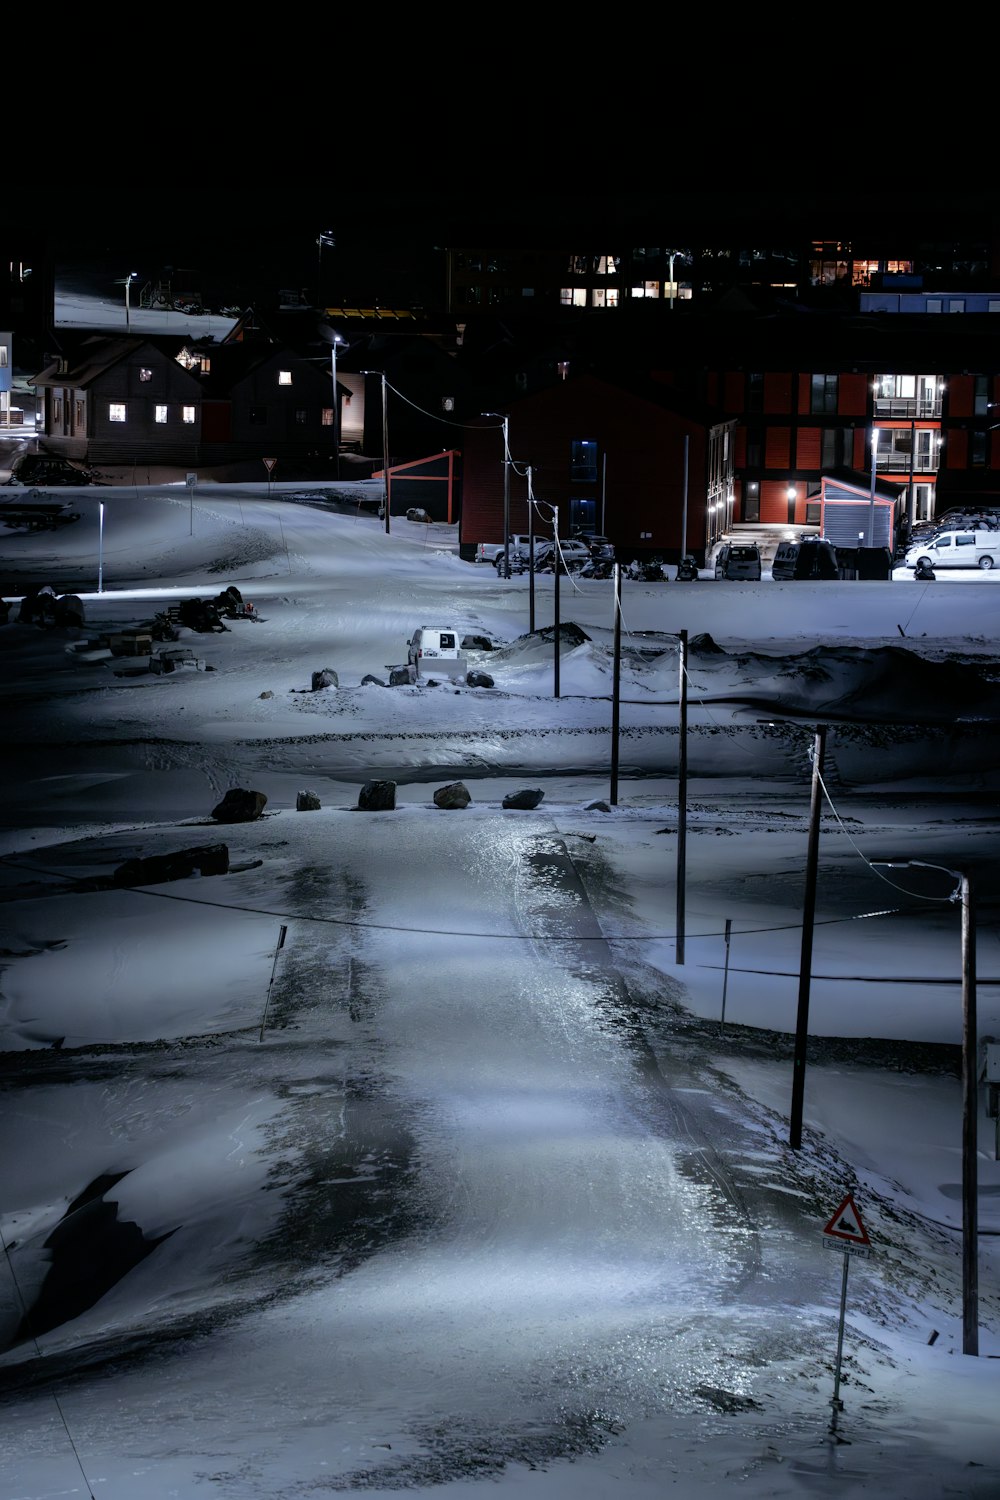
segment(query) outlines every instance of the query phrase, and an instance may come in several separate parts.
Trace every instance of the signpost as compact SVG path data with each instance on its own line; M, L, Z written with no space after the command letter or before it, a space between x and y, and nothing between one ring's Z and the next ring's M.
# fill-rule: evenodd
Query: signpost
M194 530L193 525L193 506L194 494L197 483L197 473L187 473L185 477L185 481L189 494L190 529L190 533L193 537Z
M276 464L277 460L272 457L262 459L268 475L268 496L270 496L271 490L271 476Z
M871 1248L870 1241L852 1196L848 1193L823 1229L824 1247L839 1250L844 1254L833 1399L831 1403L832 1413L829 1431L831 1436L838 1440L837 1431L838 1416L844 1405L839 1396L849 1263L851 1255L867 1256Z

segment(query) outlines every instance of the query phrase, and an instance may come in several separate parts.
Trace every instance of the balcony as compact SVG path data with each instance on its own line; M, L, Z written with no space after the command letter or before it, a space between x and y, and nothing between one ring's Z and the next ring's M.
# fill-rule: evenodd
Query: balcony
M909 473L911 466L911 454L904 452L878 452L876 460L876 472L901 473ZM937 451L933 454L919 453L912 456L912 466L914 473L932 473L937 471L938 465Z
M930 396L908 397L897 397L887 398L877 397L874 402L875 418L927 419L940 419L942 410L941 395Z

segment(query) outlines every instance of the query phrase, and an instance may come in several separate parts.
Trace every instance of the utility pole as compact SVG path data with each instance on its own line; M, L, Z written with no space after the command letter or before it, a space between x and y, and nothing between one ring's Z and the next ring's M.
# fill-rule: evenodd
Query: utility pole
M956 872L959 879L958 897L962 908L962 983L963 1029L962 1070L963 1100L962 1153L963 1169L963 1353L978 1356L978 1208L977 1131L978 1123L976 1090L977 1054L977 1024L975 927L972 892L968 873Z
M511 578L510 558L510 457L509 434L509 416L493 411L480 413L485 417L497 417L501 420L502 426L504 452L503 457L503 529L504 549L503 576L507 579ZM530 505L530 486L529 482L529 507Z
M614 807L618 805L618 787L620 699L621 627L620 564L616 561L613 568L614 588L614 641L611 743L611 763L610 802Z
M554 696L557 700L560 696L560 579L561 555L559 546L558 507L553 507L554 546L553 551L555 565L554 584Z
M504 458L503 485L504 545L504 575L508 580L511 576L510 563L510 459L509 436L509 415L503 415L503 426Z
M886 861L872 860L871 864L893 869L921 868L940 871L951 876L958 883L949 900L961 903L961 939L963 1028L962 1033L962 1212L963 1234L963 1353L978 1356L978 1152L977 1065L978 1059L976 950L974 904L970 879L967 873L920 860Z
M383 456L385 488L385 534L390 535L390 514L391 510L390 491L389 450L387 424L387 380L383 371L381 384L382 416Z
M529 632L534 632L535 626L535 562L534 539L534 519L535 505L532 487L532 469L530 464L527 468L528 531L529 552Z
M790 1146L797 1151L801 1146L805 1072L808 1037L808 1021L819 840L823 763L827 726L817 726L814 743L808 846L800 963L797 1021L794 1050L792 1098L790 1124Z
M687 758L687 658L688 634L686 630L680 630L679 635L679 739L678 766L678 814L676 888L676 938L675 961L679 966L685 963L686 859Z

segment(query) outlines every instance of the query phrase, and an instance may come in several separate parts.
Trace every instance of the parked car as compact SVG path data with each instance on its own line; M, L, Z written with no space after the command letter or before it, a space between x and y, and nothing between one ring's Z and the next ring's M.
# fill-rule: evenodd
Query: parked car
M992 528L978 528L973 530L952 530L940 532L930 539L924 539L908 549L905 558L905 565L911 568L923 563L924 568L951 567L976 567L987 571L1000 563L1000 531Z
M74 465L64 458L46 453L22 452L12 461L10 478L5 482L10 485L51 486L71 485L76 486L85 486L93 483L93 476L89 470Z
M590 549L584 542L570 539L564 540L560 539L559 544L559 553L562 572L578 571L591 557ZM535 567L536 571L555 571L554 544L550 542L542 548L536 550L536 558Z
M724 542L719 548L715 556L714 571L716 579L760 581L762 575L761 560L759 549L755 543L746 543Z
M589 549L592 558L604 560L613 561L615 556L614 544L605 536L584 532L575 534L574 540L582 541Z
M772 579L776 581L838 579L839 573L836 549L830 541L816 536L781 542L775 553L772 565Z
M450 677L464 676L466 671L466 657L461 645L462 637L453 627L445 629L421 627L415 630L408 644L408 663L418 677L431 671Z
M482 542L476 545L475 561L496 564L498 557L502 564L504 553L504 544L502 540L494 543ZM527 554L530 540L528 534L511 534L508 538L508 550L509 554L520 553ZM535 537L534 542L536 553L541 545L548 545L548 539Z

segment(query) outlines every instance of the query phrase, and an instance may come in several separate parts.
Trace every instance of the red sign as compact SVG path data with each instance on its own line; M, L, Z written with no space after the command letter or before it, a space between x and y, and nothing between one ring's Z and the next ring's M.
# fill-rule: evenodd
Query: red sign
M870 1241L855 1204L852 1195L848 1194L825 1226L823 1234L846 1244L869 1247Z
M277 460L274 458L264 458L263 461L268 473L272 472L276 464Z

